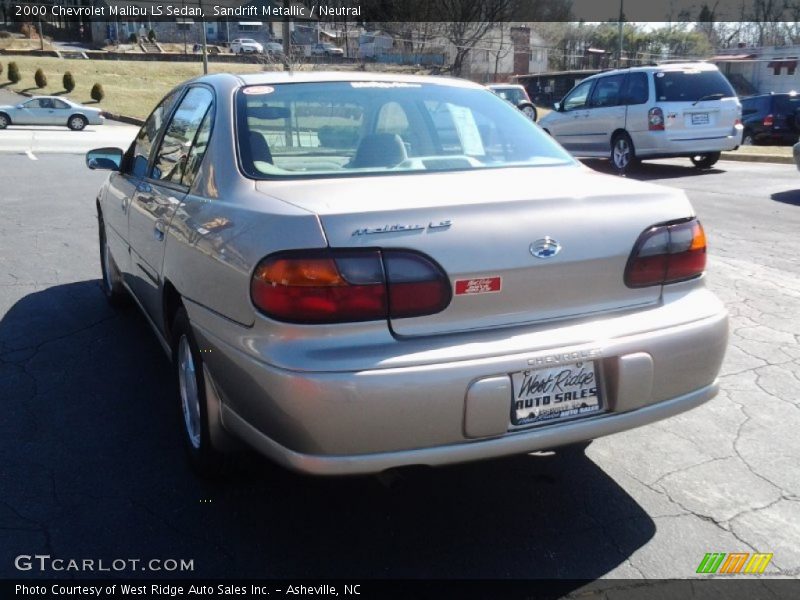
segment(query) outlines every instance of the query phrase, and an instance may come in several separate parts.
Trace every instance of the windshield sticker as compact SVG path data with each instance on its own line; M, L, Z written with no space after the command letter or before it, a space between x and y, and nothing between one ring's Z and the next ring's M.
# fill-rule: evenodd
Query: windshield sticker
M251 86L243 89L243 93L247 95L261 95L270 94L274 92L274 88L270 86Z
M448 104L448 109L451 115L459 137L461 141L463 153L467 155L477 156L481 156L485 154L483 142L472 112L469 108Z

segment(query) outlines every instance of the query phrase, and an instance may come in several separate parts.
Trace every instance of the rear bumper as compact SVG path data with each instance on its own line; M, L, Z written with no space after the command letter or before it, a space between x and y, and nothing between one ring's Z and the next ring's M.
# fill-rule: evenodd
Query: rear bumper
M319 455L297 452L283 446L261 432L227 407L223 407L222 416L227 428L258 451L286 468L312 475L350 475L376 473L392 468L417 465L437 466L495 458L550 449L577 442L594 439L652 423L681 413L699 406L717 394L719 385L715 382L705 387L672 399L620 414L610 413L587 419L568 422L561 425L545 427L498 438L412 450L356 455Z
M742 131L741 126L737 126L735 133L728 135L689 139L680 138L680 134L667 131L657 133L665 135L655 135L651 132L644 132L633 140L637 156L641 158L692 156L712 152L731 151L741 144L742 138Z
M483 334L437 337L428 342L398 341L390 346L393 356L377 356L383 346L351 347L347 353L363 357L365 367L334 371L334 357L321 358L322 350L306 355L297 368L282 368L266 363L256 350L248 329L234 324L189 301L186 305L219 399L222 426L280 464L297 470L319 474L367 473L410 464L436 465L528 452L597 437L648 423L694 407L713 396L727 341L727 314L720 301L697 281L675 289L664 304L577 322L508 330L501 341L481 344ZM596 361L603 388L604 412L589 418L518 430L511 423L511 373L530 369L555 356L574 353L574 357L589 354ZM425 362L420 342L451 355ZM397 367L386 367L397 357L417 360Z

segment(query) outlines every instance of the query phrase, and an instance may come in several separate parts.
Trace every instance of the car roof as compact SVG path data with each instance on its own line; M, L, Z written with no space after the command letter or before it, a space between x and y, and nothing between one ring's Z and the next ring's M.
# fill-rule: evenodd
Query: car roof
M490 84L487 86L491 89L514 89L525 88L520 84Z
M308 71L296 72L275 71L232 75L241 81L242 85L262 85L288 83L314 83L333 82L366 81L430 84L435 84L454 87L480 89L485 89L481 85L466 80L448 77L409 75L382 73L348 72L344 71ZM196 81L207 81L212 84L217 75L199 77Z
M700 61L696 62L666 63L652 65L648 65L606 70L588 77L584 81L615 74L635 72L643 72L647 73L663 71L680 71L690 69L704 71L719 71L718 67L712 63Z

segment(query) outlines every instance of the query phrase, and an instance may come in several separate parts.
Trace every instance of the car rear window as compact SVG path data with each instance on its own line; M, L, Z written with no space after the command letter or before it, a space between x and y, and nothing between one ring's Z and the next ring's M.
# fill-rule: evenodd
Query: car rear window
M656 96L658 101L693 102L715 95L719 98L735 97L736 93L726 78L717 70L684 69L686 70L674 70L658 71L654 73Z
M800 95L776 95L774 99L774 111L779 114L794 114L797 109L800 108Z
M516 109L487 90L432 83L377 81L336 82L258 85L241 88L237 94L237 135L241 168L247 176L258 179L294 177L349 176L414 172L451 171L506 167L575 164L569 154Z

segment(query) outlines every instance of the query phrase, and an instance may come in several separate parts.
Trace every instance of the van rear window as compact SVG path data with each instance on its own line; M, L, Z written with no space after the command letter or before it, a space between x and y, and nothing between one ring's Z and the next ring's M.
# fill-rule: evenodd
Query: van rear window
M657 101L693 102L714 95L718 98L735 97L736 93L726 78L717 70L672 70L668 71L659 71L654 74Z

